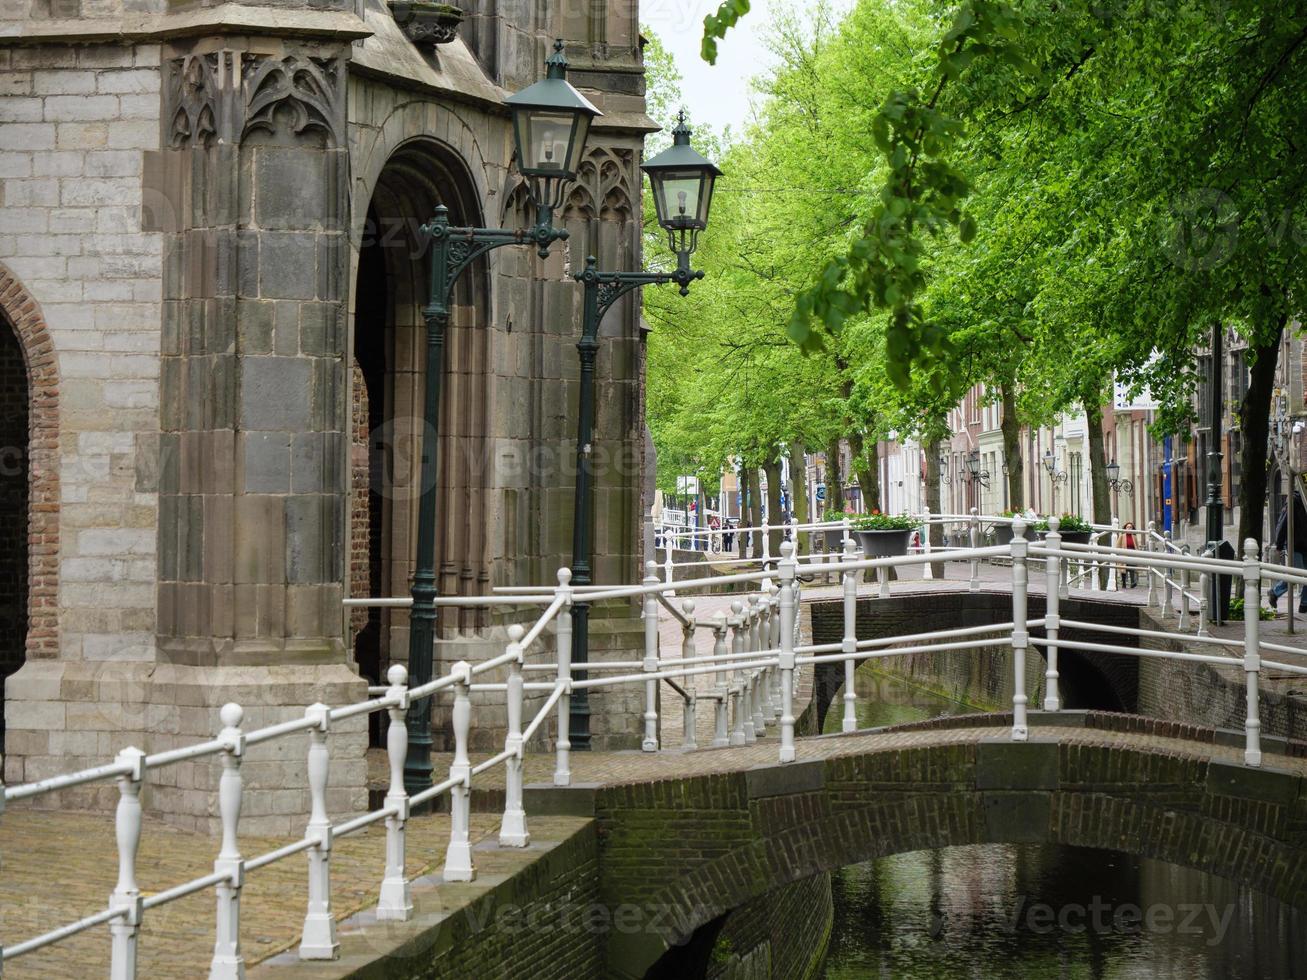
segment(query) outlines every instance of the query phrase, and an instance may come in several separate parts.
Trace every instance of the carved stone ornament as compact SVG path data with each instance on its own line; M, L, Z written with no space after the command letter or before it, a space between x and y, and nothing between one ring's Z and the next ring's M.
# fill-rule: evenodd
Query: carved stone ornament
M447 3L429 2L425 0L390 0L389 6L396 22L415 45L429 47L452 42L463 19L463 13L459 8Z

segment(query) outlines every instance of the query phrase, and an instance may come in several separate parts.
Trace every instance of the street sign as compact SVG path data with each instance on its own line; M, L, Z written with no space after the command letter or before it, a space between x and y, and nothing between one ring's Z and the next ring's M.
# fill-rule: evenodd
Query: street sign
M827 493L825 484L818 484L816 488L816 501L825 501L826 499Z

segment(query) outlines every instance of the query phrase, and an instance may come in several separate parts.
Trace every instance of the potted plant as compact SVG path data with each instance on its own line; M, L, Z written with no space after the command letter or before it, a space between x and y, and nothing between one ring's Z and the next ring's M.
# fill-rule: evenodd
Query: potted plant
M842 528L827 528L823 530L824 545L826 553L839 553L843 547L844 532ZM843 510L826 510L823 515L823 523L844 522L848 516Z
M918 523L908 515L887 515L874 511L853 521L853 529L865 557L886 557L906 555L908 550L910 535Z
M1059 517L1059 533L1064 543L1088 544L1092 530L1091 524L1076 515L1064 514ZM1047 531L1047 521L1044 521L1044 530Z

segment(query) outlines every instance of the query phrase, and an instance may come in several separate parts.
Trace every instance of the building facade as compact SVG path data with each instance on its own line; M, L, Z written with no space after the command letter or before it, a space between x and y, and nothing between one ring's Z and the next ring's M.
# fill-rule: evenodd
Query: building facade
M640 161L647 130L637 3L566 5L470 0L454 5L348 0L313 3L182 0L9 0L0 6L0 384L6 440L19 462L0 490L8 547L3 560L5 779L29 780L91 764L131 742L149 751L212 735L221 703L241 702L249 725L265 724L309 703L356 701L388 665L408 657L404 611L343 611L344 597L406 596L415 558L427 269L421 227L443 203L455 224L524 227L534 218L513 169L506 95L539 79L554 37L565 38L571 80L602 111L560 221L572 234L543 261L529 248L498 249L461 280L448 339L440 443L439 585L443 594L479 595L499 586L549 583L570 552L580 290L568 277L593 252L607 269L640 267ZM630 299L606 320L599 364L595 581L628 582L639 574L644 497L643 342L637 310ZM436 668L503 649L502 629L482 610L443 613ZM206 771L149 791L148 807L179 820L207 820ZM331 784L342 806L364 793L363 730L339 733ZM296 812L303 796L274 758L245 771L267 794L252 815ZM595 627L620 647L628 630L620 610ZM596 743L633 734L605 728L599 701Z

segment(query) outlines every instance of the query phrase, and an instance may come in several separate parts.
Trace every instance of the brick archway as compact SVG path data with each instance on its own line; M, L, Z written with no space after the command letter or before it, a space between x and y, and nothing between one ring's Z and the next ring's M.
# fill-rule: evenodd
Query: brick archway
M1010 714L953 718L822 742L833 754L808 761L600 788L595 796L602 901L613 911L632 904L653 916L643 928L610 933L606 957L613 976L643 976L670 948L686 943L698 928L780 886L885 855L959 845L1040 842L1115 850L1186 866L1247 884L1292 906L1307 907L1307 845L1300 811L1300 770L1248 769L1226 755L1213 757L1216 731L1125 715L1086 713L1077 727L1046 729L1041 737L1017 744L994 732L1012 724ZM839 752L862 741L863 750Z
M57 608L59 544L59 375L53 343L38 303L6 265L0 262L0 327L11 329L21 347L27 375L28 407L28 581L28 615L25 648L27 659L56 659L59 647Z

